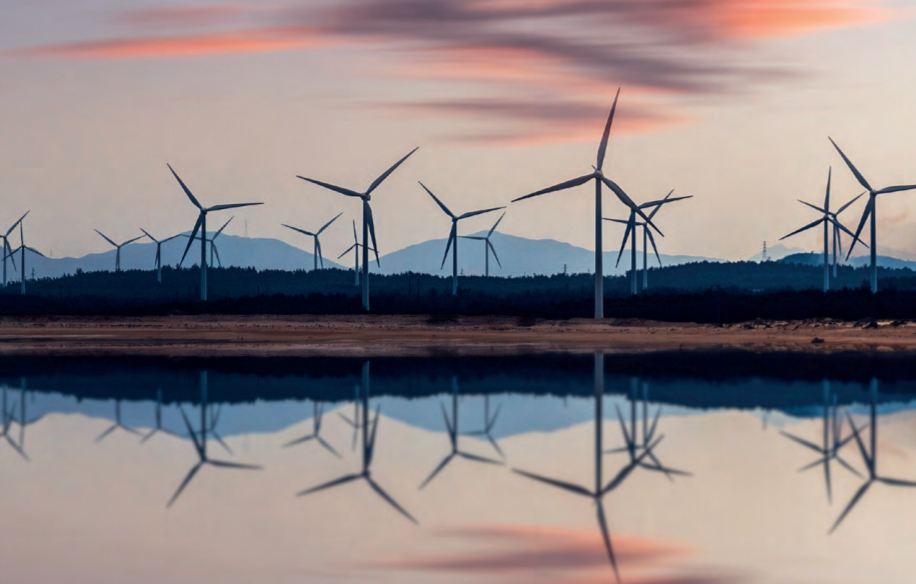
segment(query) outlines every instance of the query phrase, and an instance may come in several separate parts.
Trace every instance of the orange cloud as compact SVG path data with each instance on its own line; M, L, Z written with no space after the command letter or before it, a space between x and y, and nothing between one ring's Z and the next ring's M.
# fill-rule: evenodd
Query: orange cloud
M730 0L717 2L711 7L712 19L729 38L756 39L797 35L819 30L859 26L882 21L892 17L893 11L877 6L875 2L867 0L849 0L844 2L835 0L809 0L801 2L794 0Z
M318 47L330 44L332 40L322 35L317 27L301 26L286 26L242 29L231 31L196 35L78 42L42 46L21 50L17 53L38 56L59 57L79 59L119 59L173 57L262 52Z
M142 27L167 27L212 25L234 19L251 12L264 11L265 8L250 4L240 3L220 3L216 4L181 6L175 6L148 8L133 10L120 14L115 20L120 24Z

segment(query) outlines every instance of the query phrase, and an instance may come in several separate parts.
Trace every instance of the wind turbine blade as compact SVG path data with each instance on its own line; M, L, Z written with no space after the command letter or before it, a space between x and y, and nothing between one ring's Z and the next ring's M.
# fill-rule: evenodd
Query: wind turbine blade
M845 468L857 476L861 478L864 476L857 470L844 460L838 456L836 456L835 459L839 463Z
M912 481L908 481L899 479L879 477L876 477L876 480L890 486L909 487L916 487L916 482Z
M602 501L599 499L596 500L596 510L599 524L606 551L617 581L620 582L620 577L615 557L612 546L610 535L605 516Z
M876 192L876 194L883 194L911 190L916 189L916 185L905 185L903 186L896 186L886 187Z
M589 497L593 497L592 493L581 486L531 473L517 469L512 469L513 472L522 476L562 489L581 495Z
M615 267L619 266L619 263L622 257L623 252L626 246L629 235L632 229L636 229L635 228L632 221L627 221L626 224L627 226L623 238L619 251L618 256ZM635 265L630 267L635 269Z
M402 507L377 484L371 477L367 476L366 479L373 490L400 513L410 520L413 524L418 524L418 521L408 512Z
M319 235L338 218L342 215L342 212L336 216L321 227L315 235Z
M834 215L838 215L860 198L867 193L863 192L842 206Z
M368 195L372 193L387 177L418 149L418 147L416 147L392 166L376 179L370 186L366 193Z
M787 438L812 450L819 453L823 453L822 448L806 440L793 435L789 433L784 431L780 431L781 434Z
M42 257L46 257L42 253L35 249L27 246L24 246L27 250L38 255Z
M854 424L851 417L847 411L847 418L853 430L853 433L861 455L869 470L869 476L874 476L874 461L872 457L874 453L870 456L867 451L862 440L858 429ZM874 427L870 430L874 433Z
M163 244L167 242L177 238L181 236L183 234L177 234L160 241L161 242L158 242Z
M638 206L640 209L653 208L653 213L657 211L659 207L669 203L691 198L694 196L682 196L680 197L671 198L667 197L660 200L656 200L645 203ZM673 189L669 194L673 193Z
M473 454L459 451L458 455L468 460L484 463L498 465L502 465L502 462Z
M263 466L230 462L226 461L216 460L208 460L207 462L212 465L223 468L228 468L250 470L262 470Z
M495 248L491 242L487 238L486 240L486 244L494 255L494 259L496 259L498 265L501 269L501 263L496 252Z
M20 225L24 218L28 215L30 211L28 211L22 216L10 227L5 236L8 237L18 225Z
M354 241L356 245L358 242L358 238L356 229L355 224L355 220L352 220L352 225L353 229Z
M194 196L182 180L172 168L169 164L167 164L168 168L179 183L181 187L191 201L198 209L203 210L202 206Z
M211 241L215 240L223 231L234 218L234 216L232 216L218 229L216 233L212 236Z
M327 450L336 456L336 457L341 458L341 455L328 443L324 439L317 435L317 441Z
M853 237L853 240L847 253L846 259L849 259L857 241L859 241L859 236L871 212L873 212L874 198L870 196L867 204L864 210L857 229Z
M648 228L644 227L647 235L657 259L660 267L662 264L658 250L652 232Z
M280 225L290 229L305 235L314 237L316 235L315 234L299 228L293 227L289 225L283 224Z
M618 89L607 120L599 147L597 158L597 170L601 170L603 166L611 127L620 91L620 87Z
M350 474L317 486L299 492L296 496L304 496L342 484L351 482L362 477L362 474Z
M625 450L629 450L633 445L633 441L635 440L635 436L631 437L629 433L621 411L619 407L615 403L615 408L625 442L626 446Z
M466 213L458 217L458 221L459 220L479 215L491 212L497 210L503 209L506 207L496 207L498 208L493 208L482 210L475 211Z
M828 167L828 182L827 180L824 208L825 210L829 210L830 206L830 192L832 173L832 167Z
M376 237L373 217L371 207L368 202L365 202L367 213L369 232L372 242L372 250L375 254L377 262L377 265L381 266L380 265L377 242Z
M323 255L321 250L321 246L320 242L316 236L316 250L318 254L318 259L322 270L324 268L323 263Z
M211 240L211 246L216 257L218 264L220 268L222 267L220 255L218 249L218 248L215 242Z
M137 241L144 238L144 236L138 236L123 243L118 247L122 247Z
M168 503L166 508L170 508L175 502L180 495L203 465L203 462L198 462L188 473Z
M821 224L824 220L824 218L820 218L812 222L797 230L792 232L787 235L780 238L779 241L783 240L794 235Z
M665 236L649 218L615 182L602 175L601 180L613 191L620 201L626 205L642 218L650 226L656 230L663 237Z
M486 241L487 239L486 237L474 236L458 236L461 238L473 240L479 240Z
M98 230L96 229L94 230L108 242L115 247L119 246L113 241L105 235Z
M603 218L604 221L606 221L618 223L628 225L630 224L630 221L626 220L622 220L614 218Z
M14 252L6 239L4 239L6 248L8 249L8 253L6 254L5 259L8 258L12 260L13 270L17 270L15 262Z
M95 442L99 442L101 441L109 435L115 430L118 428L117 424L115 424L110 427L101 434L96 438Z
M346 196L361 198L363 198L363 194L341 187L320 181L297 175L297 177L303 180L323 187Z
M870 192L873 192L872 188L866 180L832 139L833 138L827 137L834 146L843 159L860 184Z
M188 418L183 409L183 407L179 407L180 412L185 423L186 428L193 442L199 457L200 457L202 461L205 457L203 445L198 441L196 434L193 429Z
M142 228L140 228L141 230L145 235L147 237L153 241L157 243L161 243L157 240Z
M444 265L448 255L450 249L452 244L452 240L454 236L455 230L455 226L454 223L451 229L448 238L447 245L440 268L440 270L444 268Z
M242 207L263 205L265 203L259 202L255 202L253 203L240 203L226 204L216 205L208 208L207 211L216 211Z
M594 178L594 174L588 174L541 190L512 200L511 202L515 202L534 197L578 186L583 184Z
M357 244L353 244L343 252L339 255L337 259L341 258L352 250L357 247Z
M841 223L837 219L832 219L831 222L839 229L846 233L851 237L855 239L862 245L866 248L870 247L859 239Z
M455 456L455 453L453 452L443 459L440 463L432 472L423 482L419 487L419 491L420 490L424 489L447 465Z
M499 224L505 216L506 212L504 212L499 218L489 231L487 237L490 237L496 229Z
M202 223L204 216L202 212L199 216L190 236L189 235L188 243L180 261L179 266L182 264L189 250L193 243Z
M820 212L825 214L830 213L824 209L810 203L800 200L797 201L816 210Z
M444 212L450 217L455 219L455 215L445 206L443 202L434 195L423 183L418 181L420 185L433 199Z
M316 438L315 434L311 434L306 436L293 440L282 445L282 447L285 448L291 447L308 441Z
M873 481L868 481L859 489L833 525L828 533L833 533L851 511L871 485Z

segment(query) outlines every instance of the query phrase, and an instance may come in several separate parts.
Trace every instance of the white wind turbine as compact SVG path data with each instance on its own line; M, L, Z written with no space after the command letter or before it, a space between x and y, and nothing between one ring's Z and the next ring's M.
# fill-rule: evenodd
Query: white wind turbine
M369 310L370 306L369 300L368 255L369 248L368 243L371 234L372 248L376 255L377 263L379 262L374 224L370 205L371 193L397 168L418 149L415 148L372 182L366 192L362 193L327 183L296 175L301 179L323 187L343 195L362 199L363 223L363 251L362 302L364 310Z
M6 258L12 258L16 252L20 252L20 291L21 295L26 295L26 274L25 251L27 250L40 256L45 257L42 253L33 248L26 246L24 239L23 220L25 216L18 221L20 232L20 245L18 248L10 250L9 253L4 256L4 263Z
M28 210L21 218L10 227L6 233L0 236L3 241L3 250L2 252L4 256L3 265L3 285L7 286L7 256L12 261L14 270L16 269L14 257L12 257L13 251L9 242L9 236L28 214Z
M155 268L157 271L157 282L161 283L161 245L178 237L182 234L175 235L162 240L157 240L145 230L141 228L141 231L151 240L156 244L156 253L154 263Z
M616 265L618 266L629 235L631 239L631 292L634 296L638 291L638 274L636 262L637 254L636 232L638 227L643 227L643 289L648 290L648 272L647 263L648 259L647 250L650 242L660 266L661 262L654 238L646 223L636 221L636 214L632 209L628 220L605 218L605 220L627 225L619 251ZM654 208L648 216L650 221L663 205L680 200L692 198L692 196L670 198L674 191L672 189L664 199L650 202L639 205L639 209Z
M847 256L849 258L867 219L870 215L870 247L871 287L872 293L876 293L878 289L877 280L877 262L876 223L876 201L877 195L916 189L916 185L891 186L876 190L870 186L864 177L856 168L832 139L828 137L857 180L868 192L869 200L865 208Z
M459 216L454 215L421 181L420 186L426 191L446 214L451 218L452 224L445 252L442 263L443 268L449 253L450 248L452 248L452 262L453 266L452 285L452 295L457 295L458 269L458 242L457 227L460 220L506 208L503 207L492 208L464 213Z
M853 234L837 220L836 215L861 197L863 193L847 203L836 213L830 213L830 193L832 168L829 168L824 205L822 208L800 200L799 202L824 214L822 217L795 231L781 238L780 241L819 225L823 223L824 246L823 253L824 270L823 291L827 292L830 288L829 236L829 227L832 223L834 235L834 266L836 261L838 230L844 231L858 241L858 236Z
M198 201L170 165L166 165L172 173L189 199L199 211L199 215L189 239L188 244L180 261L179 266L182 264L187 254L199 231L201 235L200 239L201 243L201 260L200 264L201 276L201 285L200 289L202 302L207 300L207 263L206 246L207 242L206 233L206 217L209 212L248 206L263 205L259 202L251 203L222 204L204 208Z
M460 236L460 237L473 240L480 240L485 242L485 276L489 278L489 255L491 250L499 266L501 269L501 263L498 258L495 248L490 240L490 238L506 213L504 212L490 229L486 236L482 237L478 236Z
M618 88L604 131L597 155L597 166L593 167L595 172L547 188L513 200L513 202L582 185L591 180L595 180L595 305L594 318L599 319L604 318L603 267L602 206L602 183L606 186L629 208L633 210L661 235L664 236L658 229L619 186L604 175L602 169L606 151L609 134L620 90Z
M313 248L314 270L318 271L319 260L323 270L323 259L319 237L321 233L342 215L342 212L341 212L325 224L316 232L311 232L284 224L281 225L292 230L308 236L312 236L314 245Z
M141 239L145 236L139 236L124 242L125 243L118 244L99 231L98 228L94 230L109 243L116 248L115 269L116 273L117 272L121 271L120 264L121 248L140 239Z

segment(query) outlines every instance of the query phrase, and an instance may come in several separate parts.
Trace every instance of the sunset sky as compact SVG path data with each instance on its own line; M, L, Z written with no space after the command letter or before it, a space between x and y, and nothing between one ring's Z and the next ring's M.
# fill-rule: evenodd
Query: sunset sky
M26 243L56 257L108 250L93 227L120 241L140 234L140 227L163 237L192 228L196 214L165 166L170 162L204 205L263 200L266 206L241 210L227 232L241 234L247 217L250 236L276 237L308 250L311 242L280 227L281 221L312 230L342 211L347 221L331 228L322 242L329 258L350 244L349 218L358 217L359 204L294 178L299 174L360 190L416 145L421 149L372 196L381 253L448 234L449 222L416 182L420 179L457 213L493 206L591 170L604 121L618 86L622 88L605 169L638 203L661 197L671 189L695 199L659 214L661 252L743 259L818 216L795 202L799 198L822 204L828 167L834 165L834 207L862 192L826 138L830 134L874 186L916 183L916 0L368 0L209 2L130 0L4 0L0 6L0 226L3 230L29 208ZM582 188L511 205L501 231L593 248L591 188ZM916 253L916 194L882 195L878 204L879 242L888 247ZM790 243L813 249L821 245L814 229ZM607 227L604 249L617 249L623 230ZM490 217L462 224L463 234L490 227ZM622 205L606 195L606 216L624 216ZM853 230L864 203L859 201L843 217Z

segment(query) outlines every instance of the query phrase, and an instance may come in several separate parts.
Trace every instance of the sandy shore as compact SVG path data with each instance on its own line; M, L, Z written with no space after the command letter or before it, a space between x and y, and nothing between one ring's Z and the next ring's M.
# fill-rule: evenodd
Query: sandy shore
M352 316L250 317L173 316L129 318L74 318L70 317L0 318L0 354L65 355L166 355L171 356L298 355L382 356L452 354L512 354L553 351L588 352L639 352L686 349L740 349L762 351L832 352L853 350L863 352L891 351L916 353L916 323L905 322L850 323L827 321L785 322L758 322L722 326L623 320L536 321L532 319L493 317L460 317L453 320L422 316Z

